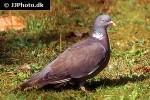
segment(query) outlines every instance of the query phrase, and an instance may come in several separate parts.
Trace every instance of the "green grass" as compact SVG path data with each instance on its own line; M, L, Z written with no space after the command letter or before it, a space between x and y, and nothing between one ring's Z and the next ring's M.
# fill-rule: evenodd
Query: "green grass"
M134 100L150 100L150 51L149 53L150 47L150 14L149 16L150 8L150 3L146 0L144 0L141 4L140 0L115 0L112 2L106 2L103 4L97 2L100 0L73 0L75 1L67 0L51 0L51 11L12 11L11 15L20 16L18 17L23 18L28 28L18 31L0 32L0 77L0 100L25 100L23 99L31 100L69 100L67 99L76 100ZM46 65L53 60L62 52L68 47L72 44L83 39L75 37L70 38L66 38L65 35L70 32L81 33L86 32L91 33L92 31L94 19L100 14L103 13L109 14L117 25L116 27L108 29L109 36L110 40L111 50L111 58L109 63L109 67L105 68L102 72L95 77L91 79L86 83L86 86L90 91L89 95L85 93L78 88L78 86L69 84L61 86L57 86L53 88L49 86L42 88L33 88L26 91L21 91L14 93L8 92L38 72ZM0 15L8 15L10 11L0 11ZM23 69L23 66L27 64L31 65L31 69Z

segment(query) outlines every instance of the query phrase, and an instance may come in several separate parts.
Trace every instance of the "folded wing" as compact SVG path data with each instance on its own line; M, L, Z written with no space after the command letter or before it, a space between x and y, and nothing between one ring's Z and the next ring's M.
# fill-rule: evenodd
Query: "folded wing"
M64 82L69 81L73 78L81 78L89 75L95 71L99 66L98 67L99 62L102 62L105 58L105 54L106 50L105 49L100 43L94 42L87 42L87 40L80 42L75 44L69 48L67 49L59 56L53 61L49 64L40 72L37 75L30 79L26 82L21 85L22 89L32 86L39 85L51 84L60 83Z

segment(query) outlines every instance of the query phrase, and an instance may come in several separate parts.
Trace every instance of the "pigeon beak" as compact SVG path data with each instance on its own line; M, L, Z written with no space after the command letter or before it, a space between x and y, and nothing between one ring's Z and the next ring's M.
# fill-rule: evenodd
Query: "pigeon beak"
M116 26L116 25L113 21L109 21L108 24L110 26Z

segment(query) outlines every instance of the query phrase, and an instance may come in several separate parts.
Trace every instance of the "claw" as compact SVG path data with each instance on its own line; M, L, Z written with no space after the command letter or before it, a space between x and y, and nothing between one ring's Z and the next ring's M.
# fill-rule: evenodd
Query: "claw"
M85 93L89 93L89 91L85 88L84 83L80 83L80 87L82 91L83 90Z

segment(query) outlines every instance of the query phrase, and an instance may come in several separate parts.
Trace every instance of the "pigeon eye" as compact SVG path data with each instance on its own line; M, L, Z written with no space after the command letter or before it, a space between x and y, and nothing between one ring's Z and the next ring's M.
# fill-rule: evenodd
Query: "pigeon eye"
M104 22L104 19L101 19L102 22Z

